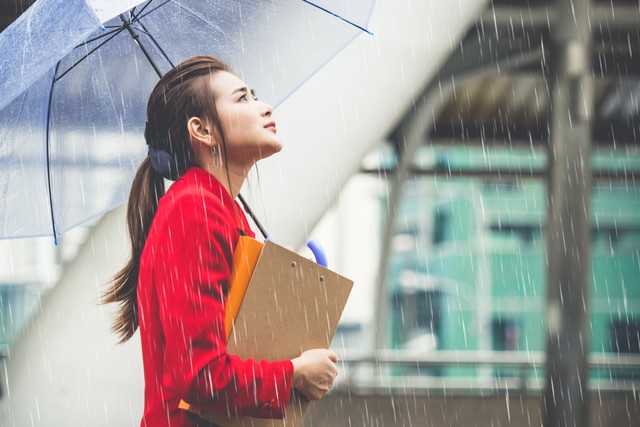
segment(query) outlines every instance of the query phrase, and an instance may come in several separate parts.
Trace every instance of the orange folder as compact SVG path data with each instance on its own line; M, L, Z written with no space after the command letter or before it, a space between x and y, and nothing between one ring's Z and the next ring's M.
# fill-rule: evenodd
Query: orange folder
M313 348L328 348L353 285L352 281L293 252L272 242L263 243L242 235L234 252L230 289L225 310L225 327L227 339L227 351L243 358L252 358L256 360L282 360L297 357L302 351ZM284 420L275 420L244 417L231 418L204 412L194 405L181 401L179 407L223 427L301 427L309 401L292 392Z
M230 279L230 290L225 309L225 329L227 341L228 341L236 318L239 311L252 275L264 244L252 238L245 236L241 236L234 253L233 262L233 266Z
M233 327L233 323L236 318L251 278L254 269L264 244L255 239L241 235L233 255L233 265L230 280L230 289L225 308L225 330L227 342ZM197 407L181 400L179 404L179 408L196 414L202 417L202 411Z

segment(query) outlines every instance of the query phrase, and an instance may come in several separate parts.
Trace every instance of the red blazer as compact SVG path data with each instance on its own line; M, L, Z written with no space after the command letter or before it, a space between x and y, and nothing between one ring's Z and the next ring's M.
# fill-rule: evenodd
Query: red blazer
M218 181L205 170L192 168L173 184L161 199L141 256L137 294L145 383L145 404L141 427L209 425L178 409L178 402L182 399L205 410L233 416L240 415L269 418L283 418L291 389L293 366L289 360L275 362L243 360L226 352L224 313L233 253L241 231L253 237L243 212Z

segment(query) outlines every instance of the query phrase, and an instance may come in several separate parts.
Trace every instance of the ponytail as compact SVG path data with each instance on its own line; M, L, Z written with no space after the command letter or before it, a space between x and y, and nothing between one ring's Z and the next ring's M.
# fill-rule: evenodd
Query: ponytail
M155 172L151 165L151 159L148 155L137 170L130 192L127 213L127 223L131 246L131 254L127 263L114 277L111 283L111 288L103 295L101 300L102 304L117 302L119 307L111 329L120 337L119 342L123 343L130 339L138 328L137 303L137 286L140 261L145 242L154 216L157 210L159 200L165 191L163 178Z

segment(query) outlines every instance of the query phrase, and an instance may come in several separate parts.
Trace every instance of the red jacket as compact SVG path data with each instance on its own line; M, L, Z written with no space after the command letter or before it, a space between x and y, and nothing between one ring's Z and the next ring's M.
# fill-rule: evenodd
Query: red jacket
M290 394L294 366L289 360L273 362L246 360L227 354L224 321L225 302L228 291L232 255L242 229L247 235L254 236L241 209L214 177L202 169L192 168L173 184L161 199L142 254L138 282L138 308L145 381L145 405L141 426L146 427L208 425L177 408L180 398L205 410L223 414L282 419Z

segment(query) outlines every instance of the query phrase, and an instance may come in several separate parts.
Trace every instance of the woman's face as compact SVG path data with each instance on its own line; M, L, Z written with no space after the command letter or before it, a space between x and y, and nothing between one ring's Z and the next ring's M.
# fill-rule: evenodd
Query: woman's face
M272 107L265 103L257 100L252 90L241 80L233 74L222 71L212 74L212 86L215 98L216 108L223 130L226 142L226 156L230 166L248 166L281 150L282 145L277 136L276 123L271 119Z

